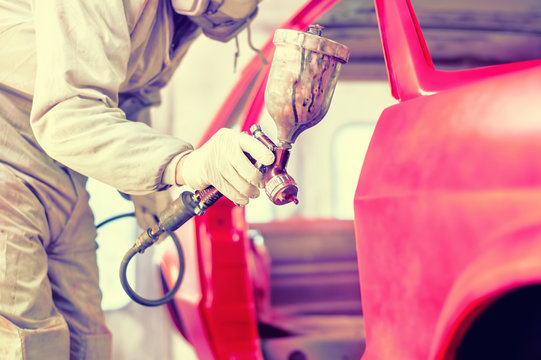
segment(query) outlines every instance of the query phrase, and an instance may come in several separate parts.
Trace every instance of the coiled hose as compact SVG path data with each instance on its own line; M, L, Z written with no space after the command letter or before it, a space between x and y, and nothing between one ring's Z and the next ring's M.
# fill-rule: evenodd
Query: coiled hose
M136 245L129 249L123 258L119 270L121 285L130 298L141 305L148 306L159 306L171 301L178 290L184 277L185 267L184 256L181 244L178 238L174 232L166 232L172 239L176 247L179 261L179 271L177 279L174 285L163 297L153 300L145 298L137 294L131 287L127 279L127 266L136 253L141 252L138 246Z
M120 266L120 281L124 290L133 301L145 306L159 306L171 301L178 290L182 282L184 276L185 268L184 254L179 240L175 233L171 231L165 232L170 236L174 243L177 251L179 264L179 271L177 279L174 285L163 297L153 300L145 298L137 294L131 287L127 279L127 268L129 263L135 254L139 252L143 252L137 244L130 248L124 256ZM135 213L131 212L117 215L107 219L96 225L96 230L103 226L116 220L127 217L135 217Z

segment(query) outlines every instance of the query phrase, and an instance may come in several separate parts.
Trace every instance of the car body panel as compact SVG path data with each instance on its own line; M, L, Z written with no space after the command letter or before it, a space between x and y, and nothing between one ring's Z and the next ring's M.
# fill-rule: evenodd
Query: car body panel
M541 213L537 205L541 199L541 169L540 150L541 122L537 120L540 109L541 77L541 61L514 63L464 71L444 72L434 69L409 0L376 0L386 61L393 93L400 103L385 110L379 119L366 156L355 196L355 220L358 256L368 348L363 359L453 359L463 335L477 316L497 298L517 287L541 281L540 249Z

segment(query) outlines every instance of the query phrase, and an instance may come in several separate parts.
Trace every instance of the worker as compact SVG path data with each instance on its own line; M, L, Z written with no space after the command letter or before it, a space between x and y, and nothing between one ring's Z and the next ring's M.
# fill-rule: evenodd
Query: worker
M270 164L275 159L272 153L249 135L222 129L198 150L179 138L161 133L149 127L149 107L160 103L159 91L169 80L193 41L202 33L216 40L227 41L236 35L256 15L258 0L0 0L0 359L109 359L111 349L111 336L104 322L96 261L96 230L85 187L87 176L108 184L124 193L136 195L154 194L175 185L187 185L197 190L212 185L235 203L243 205L259 194L261 175L242 152L246 152L263 164ZM196 126L199 119L185 119Z

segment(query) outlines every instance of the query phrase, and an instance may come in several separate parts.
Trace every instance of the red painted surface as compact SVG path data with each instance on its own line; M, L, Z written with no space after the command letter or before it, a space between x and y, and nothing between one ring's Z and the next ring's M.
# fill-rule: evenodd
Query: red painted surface
M509 64L465 71L443 72L434 69L409 0L375 0L385 56L393 95L401 102L385 110L379 120L365 159L355 197L355 219L359 267L367 345L363 360L386 359L452 359L463 335L474 319L497 298L520 286L541 282L541 145L540 97L541 91L541 61Z
M256 325L255 307L247 257L248 249L246 232L247 226L242 208L237 207L226 199L221 199L204 214L177 230L184 247L186 262L185 278L181 287L174 300L174 305L180 314L177 325L183 331L200 359L262 359ZM243 71L241 77L222 106L202 139L201 144L208 140L217 130L225 126L229 126L235 112L243 109L244 119L241 127L244 131L257 122L264 105L264 93L269 67L262 64L256 55ZM280 27L300 30L304 30L335 4L339 0L313 0L307 2L294 16ZM166 282L170 287L174 283L178 264L174 255L167 255L162 261L161 268ZM271 59L274 49L271 38L261 50L267 59ZM249 88L253 88L247 99L242 98Z

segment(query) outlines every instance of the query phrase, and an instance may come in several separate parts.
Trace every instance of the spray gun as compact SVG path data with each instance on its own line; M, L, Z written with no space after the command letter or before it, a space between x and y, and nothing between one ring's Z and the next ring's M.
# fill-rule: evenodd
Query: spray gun
M292 146L300 133L320 122L328 111L342 64L348 61L350 51L346 46L321 36L323 27L311 24L306 32L284 29L276 30L273 41L276 48L270 71L265 94L265 103L268 111L275 123L277 130L278 145L264 133L259 125L252 126L250 130L253 136L275 154L275 163L260 168L265 186L265 193L274 204L281 205L298 202L297 196L298 188L294 180L287 172L286 167ZM161 305L171 300L180 285L182 278L182 272L172 289L162 298L157 300L150 300L142 298L133 291L127 282L126 271L128 263L136 253L142 253L157 241L163 233L171 234L181 258L182 252L180 245L173 232L194 216L200 216L223 195L218 190L210 186L205 189L193 192L185 191L160 214L158 223L141 234L137 239L135 244L125 255L120 268L121 284L128 295L135 301L143 305L152 306ZM247 154L252 163L256 162Z

